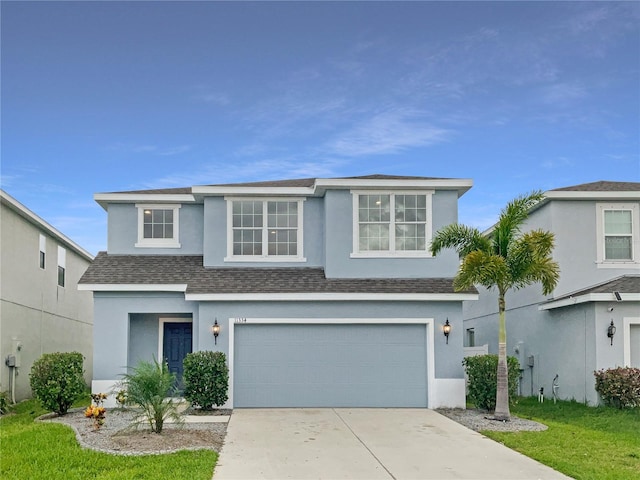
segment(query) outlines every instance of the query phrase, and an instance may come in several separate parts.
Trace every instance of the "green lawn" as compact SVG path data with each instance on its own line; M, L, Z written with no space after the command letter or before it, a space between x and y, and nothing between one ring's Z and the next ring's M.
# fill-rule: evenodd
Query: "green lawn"
M13 415L8 415L0 419L0 477L4 480L17 479L77 480L97 479L106 480L110 479L117 480L134 479L211 480L217 457L215 452L206 450L178 452L164 455L127 456L110 455L80 448L71 428L60 424L34 422L34 418L45 413L35 401L27 401L15 406Z
M519 403L511 408L511 413L520 417L535 420L548 425L548 430L541 432L520 432L516 433L482 432L486 436L498 441L567 475L576 479L612 480L617 479L640 479L640 409L621 410L605 407L589 407L576 402L559 402L555 404L549 401L541 404L534 398L519 399Z

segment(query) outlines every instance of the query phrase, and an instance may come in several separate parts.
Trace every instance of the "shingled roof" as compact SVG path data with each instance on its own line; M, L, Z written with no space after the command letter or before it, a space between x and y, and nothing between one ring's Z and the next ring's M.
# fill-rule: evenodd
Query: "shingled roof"
M591 191L596 192L611 192L634 191L640 191L640 182L627 182L605 181L597 181L595 182L587 183L550 190L553 191L583 191L587 192Z
M143 285L147 284L160 285L187 285L186 294L285 293L415 293L425 294L478 293L474 288L461 292L454 292L452 278L427 278L405 279L374 278L366 279L326 278L323 268L211 268L203 267L203 256L125 255L109 255L105 252L100 252L78 283L88 285Z
M582 290L556 298L555 300L560 300L565 298L574 297L596 293L611 293L615 292L624 293L640 293L640 275L624 275L597 285L591 286Z
M202 186L223 187L312 187L319 178L309 178L263 181L226 184L211 184ZM371 175L347 177L337 177L327 179L329 180L339 180L343 179L356 180L445 180L447 179L437 177L403 176L376 174ZM192 194L192 187L185 187L183 188L176 188L156 189L125 191L112 192L112 193L131 194Z

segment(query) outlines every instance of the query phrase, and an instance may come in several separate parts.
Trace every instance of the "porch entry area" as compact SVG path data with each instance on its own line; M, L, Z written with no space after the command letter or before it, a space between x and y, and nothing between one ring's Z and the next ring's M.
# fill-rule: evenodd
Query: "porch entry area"
M134 367L141 361L147 361L152 362L154 358L160 361L163 360L167 362L170 372L175 373L177 378L177 388L182 391L183 361L186 355L192 351L193 343L193 329L192 316L183 314L131 314L129 328L129 342L128 363L129 367Z

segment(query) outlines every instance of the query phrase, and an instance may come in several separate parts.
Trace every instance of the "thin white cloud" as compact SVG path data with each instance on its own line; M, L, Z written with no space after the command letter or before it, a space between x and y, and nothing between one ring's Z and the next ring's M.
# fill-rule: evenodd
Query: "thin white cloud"
M423 121L415 119L413 114L401 111L389 111L375 115L369 119L355 126L328 143L328 150L335 155L351 157L367 155L390 154L399 153L409 148L424 147L447 141L453 134L452 130L437 127Z
M258 160L228 162L223 160L219 160L190 169L190 173L176 172L136 185L132 185L131 189L142 189L188 187L196 185L218 184L298 178L305 178L338 176L346 164L345 160L337 158L320 158L313 156L283 154L270 156L264 155Z
M191 145L183 145L164 147L158 145L148 144L136 144L120 143L120 142L108 147L112 150L136 154L150 154L162 156L169 156L178 155L186 152L191 149Z
M581 99L587 96L587 92L583 85L575 83L559 83L543 87L541 92L542 100L545 103L554 105L570 103L575 100Z
M188 145L182 145L180 146L172 147L168 148L158 151L158 154L162 156L171 156L180 154L189 151L191 147Z
M203 93L196 95L194 95L193 99L209 104L213 104L219 106L228 106L231 102L230 98L227 94L216 92L210 92L208 93Z
M542 168L549 169L555 169L567 167L571 167L574 165L574 161L566 157L557 157L552 159L548 159L544 161L540 164Z

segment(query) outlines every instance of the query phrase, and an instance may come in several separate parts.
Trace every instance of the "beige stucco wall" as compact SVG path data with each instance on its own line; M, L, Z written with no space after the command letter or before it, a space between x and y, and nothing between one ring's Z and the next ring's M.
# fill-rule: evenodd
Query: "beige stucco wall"
M93 301L91 292L77 291L77 282L88 266L90 261L35 222L26 219L3 202L0 213L0 390L9 390L11 369L4 364L7 355L15 353L16 342L20 342L23 348L18 352L22 366L17 369L15 395L17 401L32 396L29 384L29 373L34 361L44 353L63 351L78 351L84 355L85 380L89 383L92 377L93 341ZM66 277L65 288L57 285L58 245L66 249ZM39 234L46 237L46 263L44 271L39 265Z

